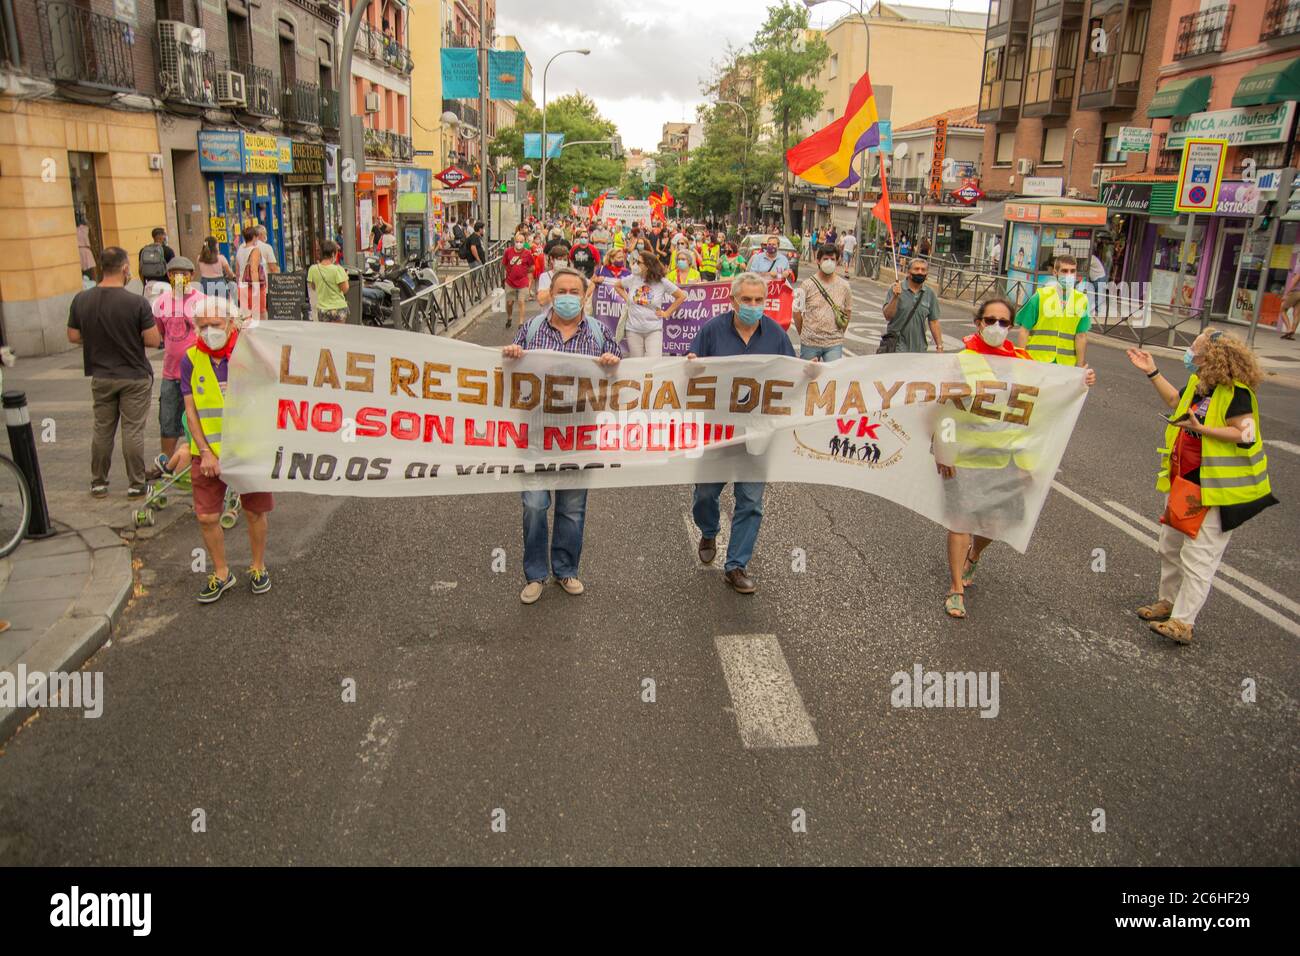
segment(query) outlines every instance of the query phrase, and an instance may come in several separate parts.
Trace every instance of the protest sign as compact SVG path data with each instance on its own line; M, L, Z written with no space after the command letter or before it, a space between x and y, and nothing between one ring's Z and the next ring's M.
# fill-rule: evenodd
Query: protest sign
M687 295L687 299L672 317L664 321L663 351L665 355L684 356L689 353L689 347L699 330L707 321L732 310L730 280L687 284L681 287ZM612 283L607 281L598 285L593 299L593 314L604 323L612 334L616 329L624 302L613 290ZM791 321L793 293L784 281L770 281L768 285L768 298L765 313L787 329Z
M920 354L857 357L823 365L780 356L632 359L604 369L592 357L537 350L507 361L498 349L407 332L271 321L244 330L232 357L223 431L222 475L236 490L381 497L462 494L579 487L593 488L743 480L808 482L864 491L886 498L955 530L979 533L1025 549L1086 394L1083 369L1002 357ZM956 464L957 478L940 478L936 455Z

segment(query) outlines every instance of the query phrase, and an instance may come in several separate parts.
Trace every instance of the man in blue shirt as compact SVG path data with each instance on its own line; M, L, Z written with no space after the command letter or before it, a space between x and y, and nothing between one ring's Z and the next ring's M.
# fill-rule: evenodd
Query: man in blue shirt
M779 238L775 235L770 235L765 238L763 248L751 257L748 264L750 271L767 275L771 279L782 280L786 278L791 268L788 257L779 249Z
M700 358L745 355L780 355L796 357L788 335L777 322L764 314L767 284L764 277L752 272L739 274L732 282L733 311L708 321L699 331L687 357L688 361ZM734 481L735 508L724 571L727 584L741 594L753 594L757 587L745 569L752 556L761 523L765 482ZM726 482L697 484L694 491L693 518L702 535L698 551L702 563L711 564L716 556L716 539L720 524L719 498Z

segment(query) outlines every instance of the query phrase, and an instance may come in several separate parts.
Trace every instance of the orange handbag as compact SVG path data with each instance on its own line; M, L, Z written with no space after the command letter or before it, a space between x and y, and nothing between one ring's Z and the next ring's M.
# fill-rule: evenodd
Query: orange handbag
M1169 495L1165 511L1159 522L1168 525L1193 539L1197 537L1208 510L1202 503L1200 486L1180 476L1178 447L1180 443L1176 440L1170 463L1171 480Z

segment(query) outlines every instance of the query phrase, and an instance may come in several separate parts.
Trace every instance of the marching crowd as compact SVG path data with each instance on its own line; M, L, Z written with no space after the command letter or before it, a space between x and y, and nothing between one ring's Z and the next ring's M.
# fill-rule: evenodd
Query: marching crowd
M808 376L843 357L843 339L853 314L853 292L845 276L857 245L853 235L806 234L800 251L817 269L799 282L800 253L782 235L735 236L721 224L656 223L653 227L570 218L520 227L502 258L507 329L519 318L513 340L501 353L508 363L535 349L590 356L606 369L626 358L663 355L663 326L687 300L684 285L729 280L731 309L699 327L686 362L717 356L779 355L803 359ZM142 498L159 474L187 475L211 567L198 601L213 603L237 583L226 559L220 518L228 493L221 476L222 418L229 363L244 321L260 304L211 293L213 284L274 268L274 253L253 231L232 267L209 240L196 264L171 252L162 233L140 258L142 278L165 278L166 285L149 298L129 291L131 257L118 247L103 250L100 283L76 296L69 311L68 338L81 346L94 401L90 494L105 497L116 432L121 428L129 498ZM1132 348L1127 354L1169 408L1157 488L1168 495L1160 539L1161 570L1157 600L1136 612L1163 636L1186 644L1233 530L1276 502L1269 483L1256 392L1262 374L1252 352L1233 335L1215 331L1201 334L1183 354L1189 381L1181 388L1161 376L1150 353ZM986 357L1046 362L1082 368L1087 386L1097 379L1086 363L1089 297L1077 287L1078 262L1063 254L1054 261L1052 278L1017 308L1001 297L980 303L958 358L971 382L994 375ZM1031 448L962 409L954 441L935 441L933 451L954 527L982 508L1017 521L1020 497L1036 464ZM569 490L523 492L523 603L536 603L552 576L567 594L581 594L580 566L587 491ZM917 256L889 289L883 310L887 325L877 353L944 351L937 295L927 286L928 262ZM764 482L738 481L723 576L740 595L758 590L750 566L763 516ZM946 549L951 573L943 608L951 618L966 617L965 597L990 538L949 530ZM271 493L240 495L251 547L250 586L258 595L271 589L265 558ZM717 560L722 482L695 486L691 510L700 534L698 557L706 565ZM164 349L159 405L161 452L147 474L142 441L154 374L147 349ZM312 278L324 319L335 319L329 307L348 287L327 240ZM798 354L786 329L766 312L769 282L791 286ZM614 334L591 314L595 289L607 284L623 306ZM535 296L543 311L527 319L527 302Z

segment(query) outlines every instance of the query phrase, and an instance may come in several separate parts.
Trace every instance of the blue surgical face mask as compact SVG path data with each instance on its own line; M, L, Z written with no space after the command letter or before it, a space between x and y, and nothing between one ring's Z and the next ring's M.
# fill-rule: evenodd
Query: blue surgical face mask
M741 322L747 325L755 325L760 321L764 313L764 305L740 305L737 312Z
M1182 359L1184 367L1190 372L1195 372L1197 368L1197 364L1196 357L1190 347L1185 350Z
M582 298L575 294L561 294L554 297L554 311L563 319L572 319L578 315L582 307Z
M1074 289L1077 281L1077 275L1062 275L1058 277L1058 281L1061 287L1067 291L1070 291Z

